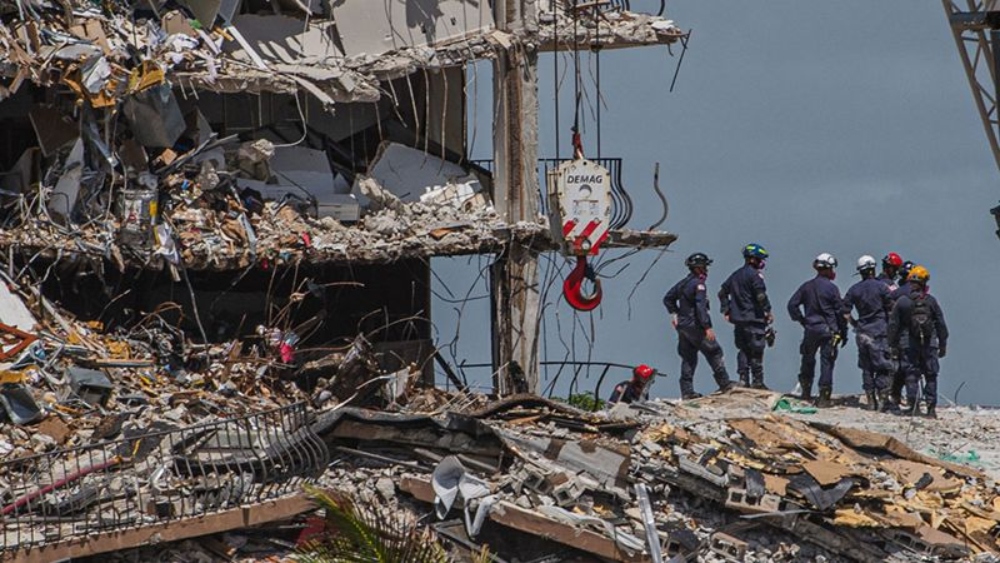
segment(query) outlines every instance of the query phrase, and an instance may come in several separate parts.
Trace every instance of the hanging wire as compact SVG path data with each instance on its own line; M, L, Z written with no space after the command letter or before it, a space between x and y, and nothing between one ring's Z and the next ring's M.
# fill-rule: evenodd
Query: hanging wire
M573 133L574 157L583 156L582 143L580 140L580 120L582 97L582 79L580 69L580 56L578 26L579 22L578 5L578 0L574 0L572 17L573 19L573 40L574 62L574 116Z
M554 105L555 121L555 156L557 163L560 159L561 152L560 139L560 125L559 104L560 82L558 72L559 52L559 47L558 18L556 10L556 0L551 0L550 3L553 19L553 75L555 95Z
M682 46L682 50L670 85L669 92L673 92L679 73L682 64L688 47L688 43L693 32L693 30L689 30L688 33L680 38Z
M596 28L596 36L594 44L592 48L596 65L596 78L595 82L596 94L596 136L597 158L600 159L602 155L601 118L601 108L603 101L602 97L601 78L601 51L602 47L600 43L600 13L599 8L595 5L594 13Z

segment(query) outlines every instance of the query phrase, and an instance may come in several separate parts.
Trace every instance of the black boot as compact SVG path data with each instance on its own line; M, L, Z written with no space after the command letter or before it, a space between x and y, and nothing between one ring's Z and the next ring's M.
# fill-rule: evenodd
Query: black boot
M746 388L750 387L750 382L749 377L750 376L741 374L739 377L739 385L742 387Z
M828 387L820 387L819 392L819 396L816 405L819 408L828 408L834 406L831 398L832 392L832 388Z
M892 401L890 392L886 391L879 391L878 396L879 412L897 413L899 409L898 405Z
M866 395L867 403L864 410L874 411L878 410L879 406L879 402L875 392L867 392Z
M936 410L936 405L932 404L928 404L926 410L926 415L925 413L926 418L933 419L937 419Z
M902 388L897 386L893 384L890 392L891 400L894 404L898 406L902 404Z
M804 401L812 401L812 380L799 377L799 383L801 391L800 399Z
M769 389L764 383L762 379L758 380L755 380L751 385L752 389L765 390L769 390Z

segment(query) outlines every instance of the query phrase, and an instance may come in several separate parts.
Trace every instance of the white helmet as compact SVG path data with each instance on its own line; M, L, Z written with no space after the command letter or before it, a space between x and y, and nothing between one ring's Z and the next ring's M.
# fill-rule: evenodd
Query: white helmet
M821 253L814 259L813 266L816 269L832 269L837 267L838 263L836 259L832 254L826 253Z
M875 258L869 255L863 255L858 259L857 264L857 271L862 272L868 270L874 270L877 268L877 264Z

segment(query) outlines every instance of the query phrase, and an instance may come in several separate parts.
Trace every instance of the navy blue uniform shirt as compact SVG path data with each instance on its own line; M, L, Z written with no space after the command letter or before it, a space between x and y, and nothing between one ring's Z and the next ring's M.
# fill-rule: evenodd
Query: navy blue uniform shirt
M718 295L721 303L721 310L724 315L728 315L730 321L737 324L750 322L765 323L767 315L771 310L771 305L767 296L763 272L748 264L732 273L722 285Z
M706 294L705 276L693 273L693 272L673 286L665 295L663 301L669 313L677 315L678 323L678 328L691 327L707 329L712 327L709 311L709 304Z
M806 328L815 332L832 334L842 333L846 328L846 320L841 313L842 301L838 288L832 281L825 277L819 275L804 283L798 288L789 301L787 308L792 320L803 324Z
M886 285L890 292L894 291L899 288L899 286L894 276L890 276L883 272L878 275L876 279Z
M844 297L843 306L844 315L849 315L854 308L858 311L858 328L863 331L879 333L886 330L888 315L893 303L888 286L882 281L875 278L868 278L857 283L850 288Z

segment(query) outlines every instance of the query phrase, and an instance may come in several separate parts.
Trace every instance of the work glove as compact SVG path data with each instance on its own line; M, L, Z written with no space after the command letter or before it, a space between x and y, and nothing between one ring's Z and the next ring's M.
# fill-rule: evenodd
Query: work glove
M841 348L846 347L848 340L848 334L846 329L839 334Z
M944 346L939 346L938 351L938 357L943 359L946 355L946 347Z
M765 340L767 347L773 347L775 343L776 337L776 331L772 326L768 326L765 332Z

